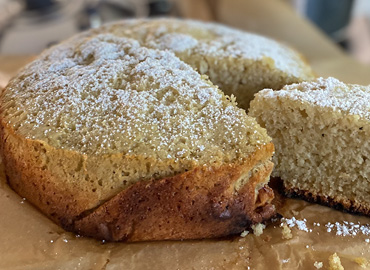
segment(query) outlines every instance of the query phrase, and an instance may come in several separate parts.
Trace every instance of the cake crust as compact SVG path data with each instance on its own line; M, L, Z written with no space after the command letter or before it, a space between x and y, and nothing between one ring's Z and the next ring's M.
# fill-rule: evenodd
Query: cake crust
M334 208L335 209L344 211L355 214L360 214L370 216L370 205L367 205L362 202L353 201L347 198L338 196L334 197L323 195L306 190L301 190L297 188L289 188L284 186L283 192L285 196L292 198L298 198L303 199L309 202L316 203Z
M216 169L207 167L197 168L191 171L169 178L146 182L140 182L123 191L91 213L83 216L74 223L74 231L80 232L86 235L113 241L162 240L171 240L209 238L238 234L253 224L261 222L271 217L275 211L274 206L270 203L273 197L273 191L266 185L261 188L256 202L255 195L256 185L268 177L274 165L269 161L257 173L253 174L249 181L236 193L233 187L236 182L243 174L248 165L227 165ZM253 158L249 161L253 162Z

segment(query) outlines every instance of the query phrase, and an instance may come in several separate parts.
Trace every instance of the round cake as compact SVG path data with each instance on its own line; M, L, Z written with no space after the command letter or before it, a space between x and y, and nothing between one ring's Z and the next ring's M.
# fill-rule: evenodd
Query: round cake
M237 107L235 97L226 95L202 73L207 73L212 80L230 68L232 61L242 61L244 71L260 67L271 68L273 74L283 74L279 67L283 64L281 54L275 60L268 52L286 52L294 58L286 61L293 66L292 72L308 70L294 52L267 39L212 24L175 20L162 19L125 21L83 33L45 51L34 61L22 69L1 94L0 128L1 152L10 186L53 220L68 230L79 234L112 241L128 241L211 238L239 233L253 224L261 222L274 215L274 207L270 204L274 194L267 185L273 165L271 159L274 149L271 139L263 128L242 109ZM240 71L239 77L251 76L235 65L235 74ZM256 75L249 81L262 83L263 79ZM249 37L251 46L238 49ZM203 60L209 56L209 61L205 70ZM247 59L248 50L252 56Z

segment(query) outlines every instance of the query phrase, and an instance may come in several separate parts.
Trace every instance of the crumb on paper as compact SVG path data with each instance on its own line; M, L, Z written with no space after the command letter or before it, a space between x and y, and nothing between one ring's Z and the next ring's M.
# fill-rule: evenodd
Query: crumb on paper
M246 237L249 233L249 232L250 231L246 230L242 232L240 236L242 237Z
M323 267L323 263L321 262L316 261L315 260L314 265L316 269L321 269Z
M282 226L282 238L285 239L291 239L293 237L292 234L291 230L288 226L288 225L284 223Z
M252 225L251 228L253 229L253 233L257 236L259 236L263 234L263 230L264 230L266 226L264 224L260 223L258 224Z
M341 263L341 261L338 255L336 254L338 253L336 253L332 254L329 258L329 270L344 270L344 268Z
M368 260L362 257L358 257L354 259L354 263L355 262L362 268L366 269L369 264Z

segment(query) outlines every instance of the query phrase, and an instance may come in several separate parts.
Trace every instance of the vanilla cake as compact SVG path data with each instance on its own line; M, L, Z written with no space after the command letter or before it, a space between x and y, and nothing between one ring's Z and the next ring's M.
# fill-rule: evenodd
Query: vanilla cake
M272 137L276 148L276 152L273 160L276 166L273 175L282 179L287 194L298 195L307 199L320 202L324 204L340 206L346 210L370 215L370 86L348 85L333 78L320 78L315 81L290 85L277 92L267 89L260 91L251 104L250 115L255 117L260 124L268 130L268 134Z
M271 139L252 117L247 116L245 111L237 107L235 98L227 96L203 75L169 51L146 47L136 40L119 35L114 31L107 31L103 28L76 36L65 42L45 51L34 61L22 69L0 94L0 128L1 152L9 184L18 193L67 230L83 235L111 241L130 241L211 238L240 233L252 225L270 218L276 212L272 204L273 192L267 185L273 166L271 159L274 149Z

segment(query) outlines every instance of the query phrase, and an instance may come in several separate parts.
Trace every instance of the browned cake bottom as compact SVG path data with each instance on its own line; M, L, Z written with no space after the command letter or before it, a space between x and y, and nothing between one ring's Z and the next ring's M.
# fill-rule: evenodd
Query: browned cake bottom
M221 168L215 170L198 168L189 172L169 178L147 182L139 182L120 193L96 209L88 210L75 219L73 223L60 224L67 230L90 237L112 241L130 241L192 239L220 237L240 233L251 225L268 219L275 214L275 209L271 202L274 196L273 191L267 186L262 187L255 200L255 187L261 179L268 177L273 166L269 161L264 168L251 177L250 181L236 193L233 189L232 183L239 177L241 172L240 168L227 169Z
M261 222L271 217L275 213L275 209L270 203L273 197L273 192L267 185L260 189L256 201L255 196L255 187L257 183L269 176L273 166L269 161L264 168L250 178L249 182L237 192L234 191L233 182L240 177L241 168L236 167L232 168L207 169L199 168L177 176L157 181L141 182L134 185L127 190L123 191L91 213L75 222L73 230L86 235L114 241L121 240L131 241L148 240L191 239L219 237L240 233L252 224Z
M338 210L356 214L360 214L370 216L370 207L361 203L341 197L334 197L322 195L308 190L301 190L297 188L292 187L288 187L284 185L284 181L279 178L275 177L271 180L274 184L274 187L278 187L277 189L286 196L290 198L299 198L305 200L309 202L316 203L330 207Z
M252 224L262 222L275 214L275 209L271 202L274 196L272 191L268 186L263 186L269 178L273 165L270 159L274 148L272 143L260 147L241 164L225 164L219 167L202 166L181 174L171 177L157 180L139 181L93 209L85 206L85 202L89 200L88 196L80 193L76 194L68 190L62 185L57 185L58 179L54 177L52 171L42 170L37 167L36 159L31 157L28 144L32 146L36 143L27 141L22 149L13 147L10 143L3 143L3 160L9 184L18 194L25 198L56 222L67 230L83 235L111 241L132 241L211 238L240 233ZM239 190L237 183L242 179L247 179Z

